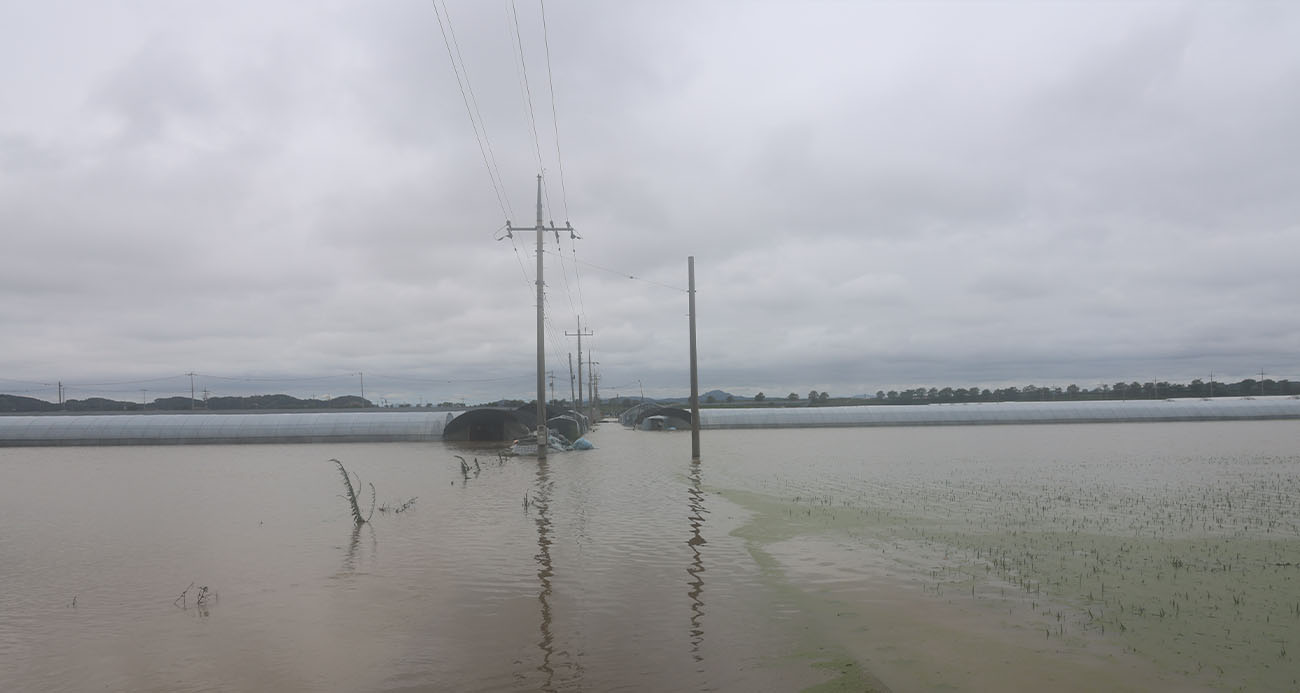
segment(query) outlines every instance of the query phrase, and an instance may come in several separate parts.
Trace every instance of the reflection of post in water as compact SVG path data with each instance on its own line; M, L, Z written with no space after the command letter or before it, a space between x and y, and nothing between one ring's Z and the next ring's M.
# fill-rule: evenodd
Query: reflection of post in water
M538 532L538 553L534 556L538 566L538 576L540 584L539 599L541 610L540 638L538 645L542 655L542 661L538 668L546 677L541 690L554 691L554 668L551 661L554 654L550 598L552 593L551 581L553 569L550 547L551 522L549 516L549 505L552 489L552 483L549 477L549 465L545 458L540 458L538 462L537 479L537 488L531 504L537 509L536 525Z
M703 658L700 649L703 639L702 619L704 614L702 595L704 583L703 578L704 567L700 547L707 542L701 535L701 529L704 523L704 515L708 512L704 505L704 493L702 489L702 473L700 461L697 457L691 464L688 509L688 519L691 529L691 536L687 542L693 553L693 559L686 572L690 575L688 596L691 603L691 615L689 632L690 640L690 650L696 662L701 662Z
M362 525L358 525L354 524L342 567L338 576L351 575L356 574L357 563L360 551ZM372 541L372 555L377 549L377 537L370 523L366 523L365 526L370 528L370 532Z

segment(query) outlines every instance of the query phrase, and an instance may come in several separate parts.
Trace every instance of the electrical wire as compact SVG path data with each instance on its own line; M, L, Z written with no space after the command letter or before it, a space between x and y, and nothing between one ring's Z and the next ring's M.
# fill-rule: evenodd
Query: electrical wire
M245 382L302 382L307 381L358 377L358 372L349 372L330 375L305 376L295 377L263 376L227 376L199 373L195 373L195 377L200 377L218 380Z
M177 374L179 375L165 376L152 378L132 380L95 383L78 383L64 382L64 388L75 387L79 389L85 388L152 383L188 377L186 374Z
M541 15L547 68L548 84L550 95L558 167L561 185L563 211L566 222L569 218L569 211L567 205L567 193L558 127L558 120L550 52L549 45L549 37L545 11L544 0L539 0Z
M509 200L508 189L505 185L498 166L490 139L468 73L468 69L463 58L450 16L447 10L445 0L443 0L443 11L447 16L447 25L461 70L465 76L465 83L487 147L488 154L491 160L492 170L495 174L496 180L501 187L501 195L504 199L506 207L510 214L507 218L513 215L513 210Z
M580 313L584 320L587 318L585 307L585 302L582 290L581 276L578 268L579 262L576 251L576 244L571 239L571 251L573 256L574 266L575 282L578 288L578 292Z
M639 281L675 291L685 293L689 293L687 289L674 286L636 276L630 273L616 270L593 263L587 261L579 260L575 257L575 262L616 275L629 279Z
M522 44L522 34L519 28L517 9L515 1L511 0L510 5L513 34L517 46L520 70L521 84L524 94L529 127L533 138L538 165L538 171L543 177L543 194L546 199L546 207L550 208L549 194L545 185L545 173L543 159L540 147L540 139L537 130L531 90L527 74L525 53Z
M528 374L495 378L465 379L441 378L426 378L410 376L395 376L379 374L375 374L375 378L398 383L415 382L413 383L447 384L487 383L500 382L509 382L533 379L536 374Z
M556 256L560 258L561 272L565 289L566 296L569 302L570 310L579 315L577 307L574 303L573 298L573 294L568 277L568 269L565 265L563 253L561 253L562 247L557 237L557 251Z
M469 77L462 60L458 63L456 57L460 52L457 42L453 56L454 30L450 41L447 34L452 20L445 6L439 11L437 0L433 0L433 5L448 54L455 74L459 89L479 147L481 156L489 174L490 180L500 208L506 218L513 216L503 181L499 181L499 170L495 168L495 158L493 153L489 162L490 140L487 136L485 124L481 122L481 113L476 121L477 101L473 99L474 105L471 109L472 88L469 84ZM446 13L446 26L442 19ZM467 97L467 85L469 94Z

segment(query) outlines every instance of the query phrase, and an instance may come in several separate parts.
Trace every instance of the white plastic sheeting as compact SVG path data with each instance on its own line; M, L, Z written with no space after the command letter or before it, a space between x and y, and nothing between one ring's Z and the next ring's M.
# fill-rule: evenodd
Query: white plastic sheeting
M444 426L453 415L448 412L408 412L370 411L366 412L329 412L230 414L196 413L152 414L0 416L0 445L16 446L65 445L202 444L397 441L440 440Z
M1231 398L1163 400L1058 402L1014 402L916 405L875 405L828 407L762 408L709 408L700 410L700 427L708 428L840 427L845 426L1014 424L1259 419L1300 418L1300 399L1292 397L1262 397L1258 398Z

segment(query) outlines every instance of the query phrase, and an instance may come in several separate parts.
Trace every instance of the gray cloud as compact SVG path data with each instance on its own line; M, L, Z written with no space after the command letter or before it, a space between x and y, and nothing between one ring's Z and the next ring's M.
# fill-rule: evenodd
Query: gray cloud
M1095 382L1269 374L1295 379L1300 328L1292 317L1300 236L1296 161L1300 156L1300 12L1284 4L1124 3L808 3L667 3L648 8L582 1L546 7L558 123L553 122L539 6L518 2L519 39L503 6L452 2L448 8L491 149L480 151L430 3L47 4L0 7L0 59L23 68L0 73L0 285L5 336L0 377L33 384L171 377L157 387L188 391L187 371L258 380L209 380L212 387L343 393L365 371L368 394L404 401L528 396L533 382L532 234L494 241L505 219L483 157L496 161L513 224L531 225L538 158L546 170L547 220L572 221L584 240L547 239L548 357L561 392L579 314L597 335L589 341L607 384L623 392L682 393L686 384L685 256L697 257L702 385L745 393L823 390L846 395L907 386ZM533 141L516 51L523 44L539 140Z

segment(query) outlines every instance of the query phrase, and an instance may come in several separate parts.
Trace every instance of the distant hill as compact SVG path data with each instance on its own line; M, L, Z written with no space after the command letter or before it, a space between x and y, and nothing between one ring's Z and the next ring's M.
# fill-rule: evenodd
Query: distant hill
M716 389L700 393L700 403L719 403L752 401L750 397L739 396L719 389ZM647 398L647 401L653 401L658 403L667 404L671 403L678 404L688 404L690 400L689 394L684 396L664 398Z
M138 402L123 401L94 397L81 400L68 398L62 406L35 398L4 394L0 394L0 412L11 413L27 412L31 413L63 411L73 412L168 411L187 411L193 409L216 411L255 410L331 409L347 409L370 408L374 406L370 401L354 395L336 397L328 400L302 399L283 394L240 397L213 397L206 402L198 401L193 402L187 397L158 398L146 406Z
M48 402L34 398L14 395L0 394L0 412L26 412L47 411L56 410L57 406Z

